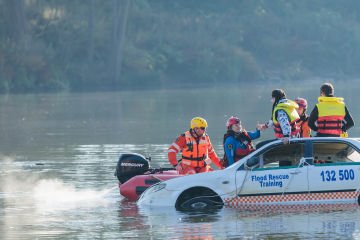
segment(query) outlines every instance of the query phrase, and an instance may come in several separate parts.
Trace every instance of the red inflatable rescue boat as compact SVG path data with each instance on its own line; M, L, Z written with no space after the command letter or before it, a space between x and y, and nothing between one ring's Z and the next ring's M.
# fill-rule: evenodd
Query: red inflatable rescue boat
M119 181L119 186L120 194L126 198L131 201L136 201L145 190L149 187L157 183L173 178L179 177L184 175L177 174L179 173L172 168L165 168L151 169L150 167L149 160L143 156L139 154L133 153L127 153L121 155L118 161L115 174Z

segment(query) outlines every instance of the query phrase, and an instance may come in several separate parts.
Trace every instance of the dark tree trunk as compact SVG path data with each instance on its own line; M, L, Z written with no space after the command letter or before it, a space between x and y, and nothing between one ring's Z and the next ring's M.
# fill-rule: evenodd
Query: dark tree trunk
M26 20L24 8L24 0L4 0L4 4L5 8L4 7L5 21L6 33L8 38L15 41L17 44L21 44L22 46L26 47L26 38L25 40L26 32Z
M94 51L95 45L94 40L95 42L94 35L95 31L94 26L94 22L95 4L95 0L91 0L89 4L88 23L87 32L87 39L88 41L87 46L88 44L87 50L88 48L87 62L86 67L83 69L86 69L86 72L84 72L83 77L88 80L92 83L94 82L94 73L95 73L93 69L94 65Z
M123 57L123 47L125 42L126 36L126 32L130 7L131 2L129 1L131 0L126 0L122 1L116 1L116 8L114 16L114 33L113 37L114 41L115 54L114 63L114 76L113 81L114 87L117 87L119 81L121 76ZM124 3L123 8L121 10L120 3Z

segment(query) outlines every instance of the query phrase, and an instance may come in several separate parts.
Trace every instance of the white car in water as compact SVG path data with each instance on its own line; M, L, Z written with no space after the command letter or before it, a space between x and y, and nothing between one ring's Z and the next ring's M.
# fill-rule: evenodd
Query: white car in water
M261 207L267 207L285 205L289 207L294 206L305 206L315 204L360 204L360 139L350 138L300 138L291 140L290 144L285 145L279 140L269 141L265 144L258 143L257 150L224 170L185 176L158 183L145 191L137 202L139 206L162 206L174 207L179 210L193 210L219 208L224 206L251 209Z

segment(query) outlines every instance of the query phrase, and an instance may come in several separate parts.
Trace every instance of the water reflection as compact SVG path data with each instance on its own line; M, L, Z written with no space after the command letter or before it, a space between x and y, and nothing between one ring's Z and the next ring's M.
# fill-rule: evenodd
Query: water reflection
M234 239L247 237L264 239L263 238L289 239L296 238L320 238L324 239L343 238L355 238L360 236L359 228L360 212L358 205L349 205L344 208L334 211L334 207L328 206L316 207L315 209L309 208L302 210L298 209L288 210L279 209L270 211L242 211L235 209L230 209L226 208L216 213L189 214L178 212L172 209L165 209L157 208L155 209L143 208L139 210L140 214L145 216L146 224L150 226L154 229L162 228L166 228L172 238L177 239L210 239L214 238L227 239Z
M130 202L126 200L124 200L120 202L118 212L118 221L119 233L120 231L122 237L127 238L140 238L145 235L145 236L149 236L151 229L145 222L142 216L139 214L137 206L135 202Z

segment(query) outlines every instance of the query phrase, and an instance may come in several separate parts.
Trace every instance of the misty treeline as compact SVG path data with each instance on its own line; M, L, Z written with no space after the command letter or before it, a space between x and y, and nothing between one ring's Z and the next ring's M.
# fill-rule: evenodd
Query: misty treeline
M247 82L300 79L315 77L344 78L357 78L360 71L358 64L360 60L360 1L354 0L341 1L333 0L152 0L0 0L0 92L77 91L114 90L140 88L160 88L216 86L224 84L238 85Z

